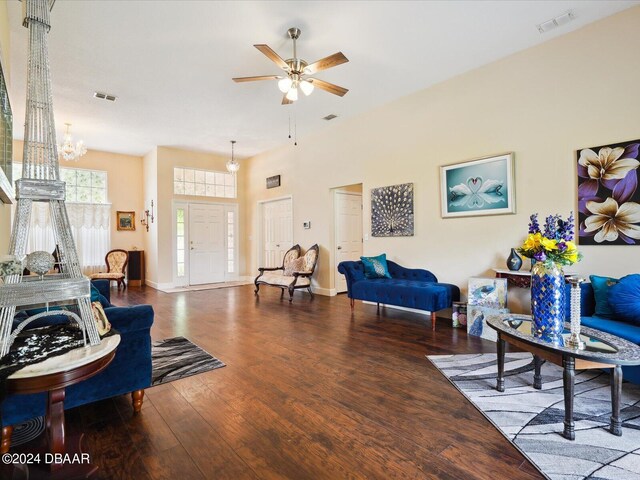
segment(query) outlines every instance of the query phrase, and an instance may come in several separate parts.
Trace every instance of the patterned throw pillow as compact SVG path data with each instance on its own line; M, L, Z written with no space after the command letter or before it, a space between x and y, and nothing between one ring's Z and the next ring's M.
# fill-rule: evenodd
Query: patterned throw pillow
M631 274L620 279L618 283L610 288L609 293L609 303L615 315L615 319L640 325L640 274Z
M300 257L289 262L285 265L284 272L284 276L293 276L293 272L305 272L305 257Z
M386 259L386 254L382 254L375 257L360 257L361 261L363 262L364 268L365 277L369 279L382 278L392 278L388 270L388 267Z
M111 330L111 325L107 318L107 317L101 304L99 301L96 301L91 303L92 312L97 325L99 335L102 337Z
M594 291L595 303L595 315L601 317L612 317L614 314L608 299L609 291L610 287L618 283L619 280L614 278L591 275L590 280Z

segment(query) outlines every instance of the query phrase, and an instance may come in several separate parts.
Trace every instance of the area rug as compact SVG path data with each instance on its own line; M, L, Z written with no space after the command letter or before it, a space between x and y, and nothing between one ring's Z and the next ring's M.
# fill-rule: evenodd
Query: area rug
M624 382L621 409L623 424L623 436L617 437L608 432L611 410L609 373L596 370L576 371L574 410L576 429L575 442L562 438L564 411L562 369L548 362L542 366L543 390L533 390L533 359L531 353L509 353L505 359L505 393L495 391L497 370L495 353L464 355L436 355L427 357L454 386L539 469L542 474L551 480L640 480L640 386Z
M234 287L253 284L253 281L234 281L230 282L225 282L208 284L189 286L171 288L163 289L158 289L165 293L181 293L191 291L200 291L217 289Z
M152 386L158 385L219 368L224 367L224 363L183 337L175 337L152 343ZM14 427L11 442L12 447L28 443L42 434L45 428L45 417L39 416Z
M152 386L158 385L226 366L225 364L185 338L183 337L175 337L159 341L153 343L152 348Z

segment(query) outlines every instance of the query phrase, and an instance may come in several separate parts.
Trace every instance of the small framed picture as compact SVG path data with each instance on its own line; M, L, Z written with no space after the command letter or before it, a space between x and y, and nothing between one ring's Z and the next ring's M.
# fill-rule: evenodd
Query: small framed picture
M117 231L135 231L136 228L135 223L135 212L131 211L117 211Z
M505 153L461 163L440 167L442 218L485 215L510 214L515 213L514 157L513 153Z

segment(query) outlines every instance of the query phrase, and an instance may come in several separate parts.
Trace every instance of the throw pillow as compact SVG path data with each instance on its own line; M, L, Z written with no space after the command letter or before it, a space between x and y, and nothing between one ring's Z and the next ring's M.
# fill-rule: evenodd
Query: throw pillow
M392 278L389 272L387 263L386 258L386 254L382 254L374 257L359 257L363 263L364 267L365 277L369 279L382 278Z
M608 299L609 289L618 282L618 279L593 275L591 275L590 280L594 291L595 303L595 315L602 317L610 317L614 315L612 308Z
M96 301L91 303L92 311L94 318L96 322L99 334L101 337L110 331L111 325L108 319L100 302Z
M100 299L100 295L101 295L98 289L91 283L90 285L91 289L90 298L91 302L99 301Z
M618 283L610 288L609 293L609 303L612 309L616 319L633 323L640 324L640 274L632 274L621 278Z
M303 272L305 268L305 257L301 257L296 259L292 260L285 266L284 271L284 276L293 276L293 272Z

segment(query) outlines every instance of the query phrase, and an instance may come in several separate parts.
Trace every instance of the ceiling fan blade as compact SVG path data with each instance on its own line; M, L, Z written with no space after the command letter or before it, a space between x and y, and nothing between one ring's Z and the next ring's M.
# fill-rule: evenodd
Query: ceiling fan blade
M338 52L334 54L319 60L305 67L304 72L305 73L310 75L320 71L340 65L349 61L342 52Z
M279 79L283 78L282 76L270 75L268 76L261 76L241 77L237 77L232 79L233 81L238 82L244 82L255 81L266 80Z
M253 46L258 49L262 53L284 70L289 71L290 69L289 65L272 49L268 45L264 44L257 44Z
M319 88L328 92L342 97L350 90L325 81L317 79L308 79L313 85Z
M285 93L282 100L282 105L288 105L293 103L295 103L287 98L287 94Z

